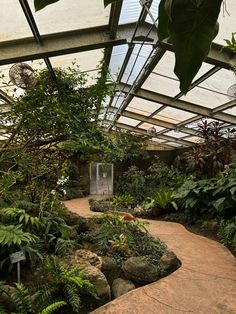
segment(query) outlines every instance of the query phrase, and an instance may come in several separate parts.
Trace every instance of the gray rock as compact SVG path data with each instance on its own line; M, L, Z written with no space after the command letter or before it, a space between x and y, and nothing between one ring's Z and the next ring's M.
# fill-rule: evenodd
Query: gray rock
M120 277L122 272L121 268L118 264L114 258L107 256L102 256L102 271L105 275L110 285L112 284L112 283L115 279Z
M181 262L180 261L175 254L171 251L166 251L162 256L160 259L159 263L159 267L161 276L162 277L166 276L173 272L181 266Z
M118 278L114 280L112 286L112 294L114 298L117 298L126 293L136 288L133 282L129 280L121 278Z
M145 257L131 257L122 263L122 268L124 272L125 277L133 281L141 284L145 284L153 282L160 278L159 273L156 266L155 266L146 260Z
M110 300L111 296L111 290L107 280L105 276L97 267L93 266L86 266L82 271L84 275L94 286L97 294L101 299L104 303Z

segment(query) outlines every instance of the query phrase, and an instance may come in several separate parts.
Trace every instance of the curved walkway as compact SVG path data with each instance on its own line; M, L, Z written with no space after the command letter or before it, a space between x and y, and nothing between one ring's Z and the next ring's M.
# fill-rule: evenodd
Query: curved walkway
M97 314L174 314L186 313L209 314L217 313L222 314L236 314L236 264L235 259L229 251L224 246L219 243L201 236L196 235L186 230L185 227L177 223L157 221L150 220L148 229L152 235L160 237L176 254L182 262L182 266L177 271L166 277L156 282L134 290L103 306L90 313ZM94 215L89 209L88 198L67 201L65 204L70 210L84 216Z

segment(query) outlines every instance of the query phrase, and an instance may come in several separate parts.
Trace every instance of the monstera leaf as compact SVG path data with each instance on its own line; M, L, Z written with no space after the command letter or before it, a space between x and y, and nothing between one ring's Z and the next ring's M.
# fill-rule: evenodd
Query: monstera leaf
M162 0L159 7L159 19L158 34L160 41L168 37L173 44L176 59L174 71L180 81L180 88L183 93L186 94L190 86L193 79L197 73L208 54L213 40L218 32L218 25L217 20L220 10L222 0L216 0L212 1L206 0Z

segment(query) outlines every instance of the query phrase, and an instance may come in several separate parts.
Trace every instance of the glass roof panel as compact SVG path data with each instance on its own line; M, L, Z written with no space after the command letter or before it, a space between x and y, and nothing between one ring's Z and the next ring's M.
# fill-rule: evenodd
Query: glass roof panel
M158 15L158 8L160 1L161 0L153 0L151 4L151 6L149 10L150 10L150 12L152 15L155 21L157 19ZM146 22L153 23L152 19L149 14L147 14L146 21Z
M142 8L138 0L123 0L123 3L120 16L119 23L120 24L135 22L138 20Z
M214 91L210 91L197 87L194 88L188 92L186 96L183 96L179 99L193 103L198 104L205 107L213 109L229 101L228 96L223 95L215 92Z
M221 12L218 19L220 27L219 28L219 32L214 41L215 42L220 44L225 45L225 43L224 39L230 39L233 32L235 32L236 28L236 1L234 0L227 0L224 7L222 3L221 10Z
M31 31L20 5L19 1L11 0L1 0L0 21L1 24L0 41L5 41L22 38L29 37L33 36L32 35Z
M233 72L233 71L228 70L224 69L221 69L202 83L198 86L200 86L211 89L212 90L226 94L229 87L236 83L236 78Z
M163 134L177 138L187 137L186 136L188 135L186 133L174 131L175 130L170 130L172 131L169 131Z
M110 9L109 5L105 10L103 5L103 1L97 0L93 0L90 6L87 1L69 0L61 0L53 4L46 7L42 10L35 12L33 4L34 0L28 0L38 27L40 34L48 34L57 32L61 32L78 29L83 29L108 24Z
M132 84L134 83L134 81L139 74L143 67L148 57L152 52L153 50L151 45L147 45L135 44L132 54L127 65L124 73L122 77L121 81L125 83ZM119 65L122 66L122 65L123 64Z
M134 97L127 107L127 110L134 112L139 113L145 116L148 116L152 114L155 110L156 110L163 106L162 105L143 99L136 97Z
M144 83L142 87L142 88L146 89L159 93L173 97L179 93L179 82L174 80L159 76L152 73L151 73Z
M111 106L117 108L123 107L122 106L123 102L125 98L125 94L121 92L119 92L114 96Z
M133 119L121 116L118 120L118 122L132 126L136 126L139 122L140 124L140 121Z
M225 113L230 114L236 116L236 106L235 106L231 108L223 111Z
M112 79L113 80L115 81L116 80L120 70L123 63L128 49L128 45L121 45L117 46L114 46L112 50L112 53L109 66L110 75Z
M168 107L164 108L166 109L161 110L158 114L153 117L154 118L165 121L175 124L177 124L195 116L197 116L196 115L182 110Z
M177 77L174 72L175 60L175 56L173 52L167 51L166 51L164 55L158 63L154 69L153 72L154 73L162 74L163 75L178 80ZM205 73L210 70L213 66L207 63L203 63L199 71L195 77L194 80L198 79L200 77Z
M204 139L196 136L192 136L184 138L187 142L188 141L195 143L199 143L204 141Z
M163 131L164 129L165 128L161 127L151 124L147 123L143 123L138 127L141 129L149 130L147 129L152 128L154 127L156 130L156 132Z

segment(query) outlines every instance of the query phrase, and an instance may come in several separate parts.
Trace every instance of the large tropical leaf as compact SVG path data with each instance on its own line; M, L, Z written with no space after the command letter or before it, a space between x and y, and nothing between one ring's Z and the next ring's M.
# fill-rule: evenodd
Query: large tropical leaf
M169 37L169 23L170 19L167 13L165 4L166 4L167 1L165 0L161 0L160 4L159 5L159 12L158 17L159 15L158 28L158 37L161 41Z
M34 6L36 11L40 10L47 6L56 2L60 0L34 0Z
M183 93L186 94L190 87L191 83L209 52L211 44L218 31L218 25L217 20L220 10L221 4L223 0L216 0L212 1L206 0L161 0L159 7L159 13L158 34L159 40L169 39L173 43L176 61L174 71L180 81L180 88Z
M173 43L176 60L174 71L180 81L180 88L183 93L186 94L190 86L193 79L197 73L208 54L213 40L218 32L218 25L217 20L220 10L222 0L216 0L212 1L206 0L173 0L171 8L171 19L169 25L170 36Z

